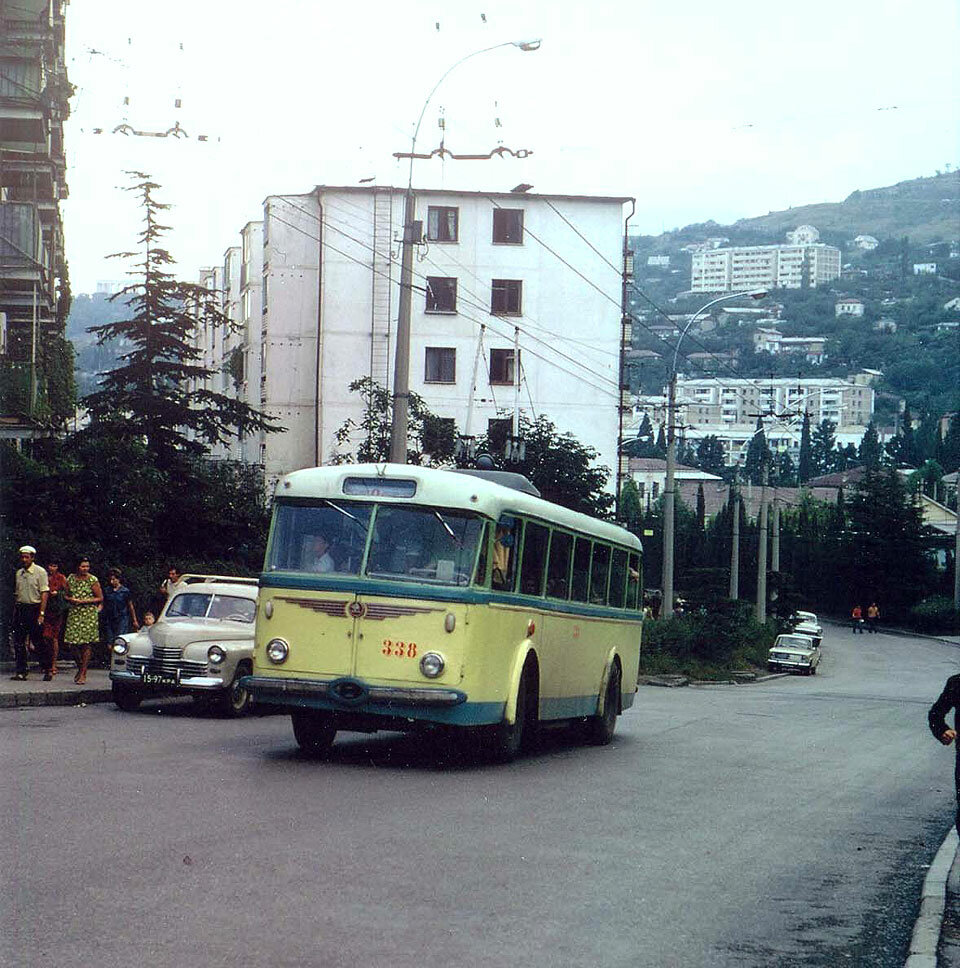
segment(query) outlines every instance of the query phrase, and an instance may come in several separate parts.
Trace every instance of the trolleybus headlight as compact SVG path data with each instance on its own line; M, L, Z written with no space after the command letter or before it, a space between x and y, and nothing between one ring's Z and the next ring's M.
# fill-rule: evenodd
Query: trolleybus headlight
M212 664L218 665L224 661L226 657L225 651L219 645L214 645L209 648L207 653L208 659Z
M122 638L116 638L112 644L112 650L116 655L121 656L125 655L129 652L129 647L126 641Z
M439 654L434 652L427 652L420 660L419 666L422 673L429 678L436 678L440 676L444 669L445 665L443 657Z
M266 646L266 654L269 660L275 664L282 664L287 658L289 654L289 646L287 642L282 639L276 638L269 641Z

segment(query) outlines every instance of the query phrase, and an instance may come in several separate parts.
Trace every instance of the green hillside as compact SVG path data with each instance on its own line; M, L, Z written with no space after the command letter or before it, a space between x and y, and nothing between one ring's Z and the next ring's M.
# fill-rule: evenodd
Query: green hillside
M841 233L849 239L864 233L881 239L908 236L913 243L929 243L960 238L960 172L954 172L902 182L892 186L853 192L844 201L837 203L815 203L757 217L737 220L735 229L758 232L781 238L785 232L801 224L812 224L825 234Z

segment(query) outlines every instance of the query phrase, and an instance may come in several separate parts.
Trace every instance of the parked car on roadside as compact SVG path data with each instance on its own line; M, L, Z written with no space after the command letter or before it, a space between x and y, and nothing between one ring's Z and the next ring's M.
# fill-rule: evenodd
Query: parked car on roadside
M818 647L822 644L823 630L816 614L812 612L796 610L791 618L792 631L796 633L808 635L812 637Z
M808 675L815 675L821 658L821 651L815 639L808 635L794 632L778 635L768 654L768 668L777 671L800 671Z
M156 623L137 632L119 636L110 644L111 656L110 676L114 701L121 710L132 711L149 695L190 694L195 698L215 700L229 715L239 716L248 711L252 702L248 691L240 685L240 678L251 673L258 583L256 579L216 576L184 575L181 585L166 603Z

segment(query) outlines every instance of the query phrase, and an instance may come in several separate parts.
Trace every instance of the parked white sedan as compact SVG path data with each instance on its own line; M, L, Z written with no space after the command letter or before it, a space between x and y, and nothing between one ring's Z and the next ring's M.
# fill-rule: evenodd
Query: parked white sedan
M793 632L801 634L808 635L813 638L817 648L822 644L823 629L816 614L812 612L798 610L792 615L793 628Z
M808 675L815 675L821 658L821 651L815 639L809 635L794 633L778 635L768 654L768 667L775 671L800 671Z

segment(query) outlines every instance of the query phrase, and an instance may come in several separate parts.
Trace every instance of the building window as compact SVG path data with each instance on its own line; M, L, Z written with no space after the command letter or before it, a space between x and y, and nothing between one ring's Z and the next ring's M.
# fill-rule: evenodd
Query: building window
M523 244L523 209L508 209L496 208L493 212L493 232L492 241L497 244Z
M456 313L457 293L457 279L453 277L426 277L426 313Z
M513 385L515 380L514 355L514 349L490 349L490 356L489 375L491 384Z
M458 220L459 210L455 207L429 206L427 222L427 240L437 242L458 242Z
M516 280L494 279L492 283L491 300L491 314L498 315L520 315L522 306L522 281Z
M439 347L427 347L425 351L425 362L424 381L428 383L440 383L451 384L455 383L456 353L455 348Z

